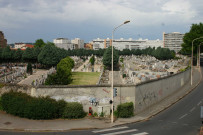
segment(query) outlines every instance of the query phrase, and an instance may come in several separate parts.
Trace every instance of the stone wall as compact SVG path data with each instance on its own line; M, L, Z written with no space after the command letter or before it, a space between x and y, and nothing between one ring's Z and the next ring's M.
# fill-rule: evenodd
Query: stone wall
M135 101L135 112L137 112L141 111L146 108L150 106L175 93L176 92L187 83L191 82L190 81L190 71L192 70L187 70L187 71L167 77L160 79L156 81L152 81L147 83L143 83L139 85L136 86Z
M78 86L41 86L34 88L35 87L26 86L10 85L1 88L1 93L8 91L12 89L16 91L22 91L29 94L29 95L38 97L39 96L50 96L50 97L58 100L63 99L69 102L79 102L83 104L84 110L88 112L89 107L92 107L94 112L99 112L103 110L107 116L110 112L110 106L109 102L111 98L111 85L100 85ZM135 114L150 106L173 94L181 88L184 84L189 83L190 79L190 70L177 74L173 75L163 78L151 81L136 85L115 85L115 88L117 88L117 95L114 99L114 105L116 106L119 104L127 102L133 102L135 109Z
M11 91L11 90L19 92L28 93L26 94L31 95L31 91L34 89L36 89L31 86L25 85L21 85L17 84L7 83L8 84L3 84L4 87L0 88L0 95L4 94L3 93Z
M116 106L119 104L127 102L133 102L135 106L135 113L136 113L152 105L169 96L178 90L185 84L189 82L190 78L190 70L177 74L173 75L163 78L151 81L136 85L116 85L113 87L117 88L117 97L114 98L114 105ZM85 112L89 110L87 109L92 106L93 110L97 112L99 107L103 106L103 110L108 110L109 107L109 111L108 111L104 113L109 114L110 110L110 105L109 102L111 98L111 86L109 85L91 85L89 86L50 86L41 86L39 87L30 94L33 96L50 96L50 97L58 100L59 99L65 99L66 101L75 102L79 102L83 104Z

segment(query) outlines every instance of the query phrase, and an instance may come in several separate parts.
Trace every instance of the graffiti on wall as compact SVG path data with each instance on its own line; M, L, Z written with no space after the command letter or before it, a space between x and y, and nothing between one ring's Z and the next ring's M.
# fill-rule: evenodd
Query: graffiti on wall
M95 106L99 105L99 101L95 98L90 98L89 103L90 101L90 104Z
M84 104L88 104L92 105L97 106L101 103L101 104L105 104L109 103L110 99L111 98L104 97L106 98L98 98L90 96L76 96L72 97L56 96L52 96L51 98L58 100L64 99L66 102L78 102Z
M109 93L111 92L105 89L103 89L104 92Z

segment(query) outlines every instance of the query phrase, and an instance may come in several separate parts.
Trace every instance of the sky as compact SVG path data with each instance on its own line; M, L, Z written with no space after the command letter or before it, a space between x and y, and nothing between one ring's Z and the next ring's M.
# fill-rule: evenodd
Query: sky
M0 0L0 31L2 31L9 44L19 42L34 42L38 39L42 38L45 42L49 41L53 43L53 39L58 38L66 38L71 39L78 38L82 39L87 43L97 38L105 39L106 38L111 38L113 29L129 19L130 23L120 26L114 33L114 39L118 39L122 38L126 39L130 38L135 39L140 39L138 38L153 40L159 39L162 40L163 32L169 33L172 32L177 32L184 33L189 32L191 25L203 22L203 0Z

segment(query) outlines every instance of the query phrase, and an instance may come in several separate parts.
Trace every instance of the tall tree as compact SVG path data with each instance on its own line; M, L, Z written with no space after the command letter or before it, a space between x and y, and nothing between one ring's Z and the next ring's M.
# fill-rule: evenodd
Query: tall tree
M12 58L12 54L11 50L9 46L7 46L7 47L3 49L2 54L2 59L7 62L9 62Z
M73 58L72 60L69 56L65 58L60 61L57 65L57 72L58 84L66 85L72 82L72 75L71 71L74 66L74 63Z
M22 59L25 61L30 62L34 62L34 49L32 48L26 48L26 49L22 55Z
M95 57L93 56L92 56L89 61L91 64L92 65L94 65L95 61Z
M40 54L41 50L41 48L40 47L36 47L34 48L33 57L36 63L38 60L38 55Z
M46 43L42 40L44 39L37 39L35 42L34 48L35 47L42 47L46 45Z
M15 50L14 59L19 62L22 60L22 56L23 52L19 47L16 52Z
M72 75L71 70L74 66L74 63L73 59L71 59L68 55L67 57L61 60L57 65L57 72L55 74L49 75L45 82L46 85L67 85L72 82Z
M46 45L49 45L54 46L56 45L52 42L47 41Z
M107 48L104 53L103 58L103 63L106 67L110 68L112 65L112 47L111 46ZM113 61L114 67L118 64L119 58L118 52L114 47L113 50Z
M47 67L55 66L59 63L60 59L60 57L58 55L57 50L58 50L55 46L45 45L42 49L39 55L38 56L38 62L41 62L39 63L49 66Z
M189 32L184 35L183 41L184 43L182 45L182 50L180 51L191 54L192 42L195 39L201 37L203 37L203 23L198 23L200 24L192 24L192 25ZM199 40L194 41L193 45L194 49L194 53L195 53L198 51L196 50L198 46L202 41L203 43L203 38L201 39L197 39ZM201 51L203 51L203 48L201 48Z

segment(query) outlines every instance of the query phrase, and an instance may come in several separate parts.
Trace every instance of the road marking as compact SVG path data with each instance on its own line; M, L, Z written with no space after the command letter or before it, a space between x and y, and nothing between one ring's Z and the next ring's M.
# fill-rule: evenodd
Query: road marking
M101 135L114 135L126 133L137 131L137 129L131 129L133 130L128 130L116 132L104 134Z
M143 133L131 134L134 135L147 135L149 133L145 132L141 132Z
M120 127L107 129L100 130L92 131L94 133L104 132L109 131L120 129L124 129L129 127L125 126L124 127Z
M181 119L187 116L189 114L185 114L178 119Z
M202 102L201 100L197 105L199 106Z
M189 111L191 112L195 110L195 107L194 107Z

